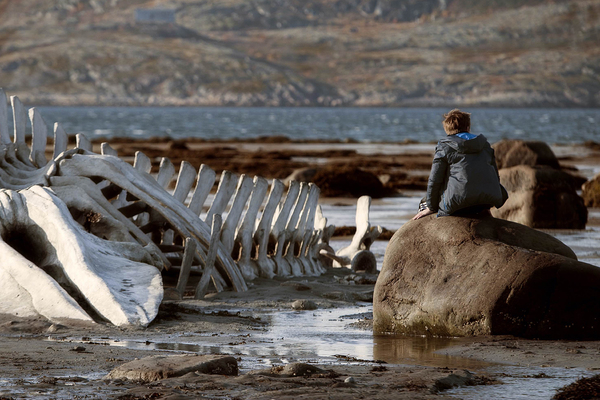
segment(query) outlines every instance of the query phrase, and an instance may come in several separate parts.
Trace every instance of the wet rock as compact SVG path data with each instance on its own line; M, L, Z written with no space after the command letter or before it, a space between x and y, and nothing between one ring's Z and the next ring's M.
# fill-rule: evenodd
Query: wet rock
M262 370L250 371L249 374L254 375L259 375L277 377L295 377L300 376L305 377L312 376L333 378L340 375L331 370L325 370L313 365L302 363L291 363L284 366L275 366L271 368Z
M150 382L168 378L182 376L191 372L202 374L213 374L235 376L238 374L238 366L237 361L234 357L218 355L181 355L177 356L152 356L143 358L126 363L114 369L102 379L109 380L127 379L135 381Z
M547 143L539 141L507 140L502 140L491 145L495 152L496 162L499 169L522 165L534 166L545 165L556 169L560 168L558 160Z
M587 221L587 209L582 198L576 192L576 188L573 183L573 177L566 172L546 167L534 167L523 165L499 170L501 184L508 190L509 197L505 204L499 209L491 209L494 217L520 223L534 228L551 229L584 229Z
M313 181L321 190L321 196L326 197L359 197L367 195L373 198L381 198L386 194L386 190L378 177L374 174L353 166L333 165L318 170L314 176Z
M600 398L600 375L596 375L589 378L582 378L571 384L557 390L556 395L551 399L556 400L588 400Z
M388 332L440 336L511 335L536 338L577 339L600 339L600 317L597 312L600 305L600 268L578 261L570 248L551 236L518 224L489 217L480 219L456 217L441 217L429 216L416 221L408 221L392 238L387 248L380 274L375 287L373 308L375 333Z
M292 303L292 308L296 310L316 310L318 307L316 303L310 300L297 300Z
M174 288L166 288L165 287L162 301L176 301L181 300L181 296L178 291Z
M590 207L600 207L600 173L593 178L587 182L583 184L582 189L582 196L585 206Z
M432 391L437 392L450 389L456 387L467 386L471 386L476 384L473 374L464 369L463 374L459 374L453 373L443 378L441 378L435 381Z
M345 379L344 382L344 383L348 383L351 384L355 383L355 379L353 377L349 377Z

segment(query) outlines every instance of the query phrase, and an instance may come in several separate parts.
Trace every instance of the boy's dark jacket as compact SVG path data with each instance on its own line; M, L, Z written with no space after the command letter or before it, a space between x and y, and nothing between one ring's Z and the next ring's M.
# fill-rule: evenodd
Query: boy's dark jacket
M508 197L506 190L500 184L494 152L484 135L460 134L450 135L439 140L436 149L427 189L427 205L429 209L442 215L448 215L465 208L480 205L494 206L498 208L502 206Z

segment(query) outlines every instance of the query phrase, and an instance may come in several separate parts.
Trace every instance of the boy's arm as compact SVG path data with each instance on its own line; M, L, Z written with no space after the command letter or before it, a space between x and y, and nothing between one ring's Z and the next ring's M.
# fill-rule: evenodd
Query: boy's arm
M445 178L447 173L448 163L445 153L439 143L436 149L428 182L427 193L427 207L433 212L437 212L439 207L441 193Z

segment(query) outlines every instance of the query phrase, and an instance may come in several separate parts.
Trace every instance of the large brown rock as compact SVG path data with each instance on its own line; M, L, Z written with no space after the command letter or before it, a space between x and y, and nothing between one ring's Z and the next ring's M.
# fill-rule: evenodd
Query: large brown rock
M583 184L582 189L582 196L584 203L587 207L600 207L600 173L593 178L587 182Z
M560 168L558 160L547 143L539 141L507 140L502 140L493 144L492 147L494 149L497 165L499 169L512 167L518 165L527 165L531 166L544 165L558 169Z
M570 248L551 236L522 225L489 217L480 219L457 217L437 217L433 215L414 221L408 221L390 240L375 288L373 309L375 333L389 332L407 334L451 336L498 335L504 334L535 338L578 339L600 339L600 268L578 261Z
M313 181L321 190L320 194L324 197L359 197L367 195L373 198L380 198L389 192L384 187L384 186L376 175L370 172L366 171L354 166L344 165L331 165L317 170L313 177Z
M547 167L534 167L523 165L520 165L499 170L501 184L508 190L509 197L505 204L499 209L491 209L494 217L508 220L535 228L550 229L585 229L588 214L582 198L576 193L576 186L571 175L563 171Z
M122 379L145 382L151 382L163 379L182 376L188 373L193 372L204 374L208 374L231 375L236 376L238 373L238 366L237 361L233 356L213 355L188 355L166 356L158 355L160 356L152 356L134 360L124 364L114 369L106 376L103 379L107 380Z

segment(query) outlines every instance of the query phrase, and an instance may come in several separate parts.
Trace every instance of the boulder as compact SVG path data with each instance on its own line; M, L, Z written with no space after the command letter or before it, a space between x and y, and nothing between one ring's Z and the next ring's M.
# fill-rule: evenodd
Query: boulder
M590 207L600 207L600 173L593 178L587 182L583 184L582 189L582 196L585 206Z
M237 361L233 356L213 355L188 355L166 356L152 356L134 360L124 364L114 369L102 379L107 380L124 379L145 382L151 382L163 379L182 376L188 373L193 372L204 374L212 374L238 376L238 366Z
M570 248L551 236L519 224L493 218L440 217L433 215L414 221L408 221L390 240L375 288L373 307L375 333L393 333L446 336L509 335L531 338L576 339L600 339L600 268L578 261Z
M547 167L533 167L525 165L520 165L499 170L501 184L508 190L509 197L505 204L499 209L492 209L492 215L497 218L505 219L535 228L550 229L584 229L587 221L587 209L582 198L578 195L571 175L563 171Z
M291 181L308 182L312 182L315 175L318 169L314 167L306 167L304 168L295 169L289 176L285 178L284 183L287 187Z
M321 190L321 196L328 197L354 197L369 196L373 198L382 198L387 192L377 175L354 166L344 165L332 165L319 169L313 177L313 181Z
M543 165L558 169L560 168L558 160L547 143L539 141L507 140L502 140L493 144L492 147L494 149L497 165L499 169L512 167L518 165L523 165L534 166Z

